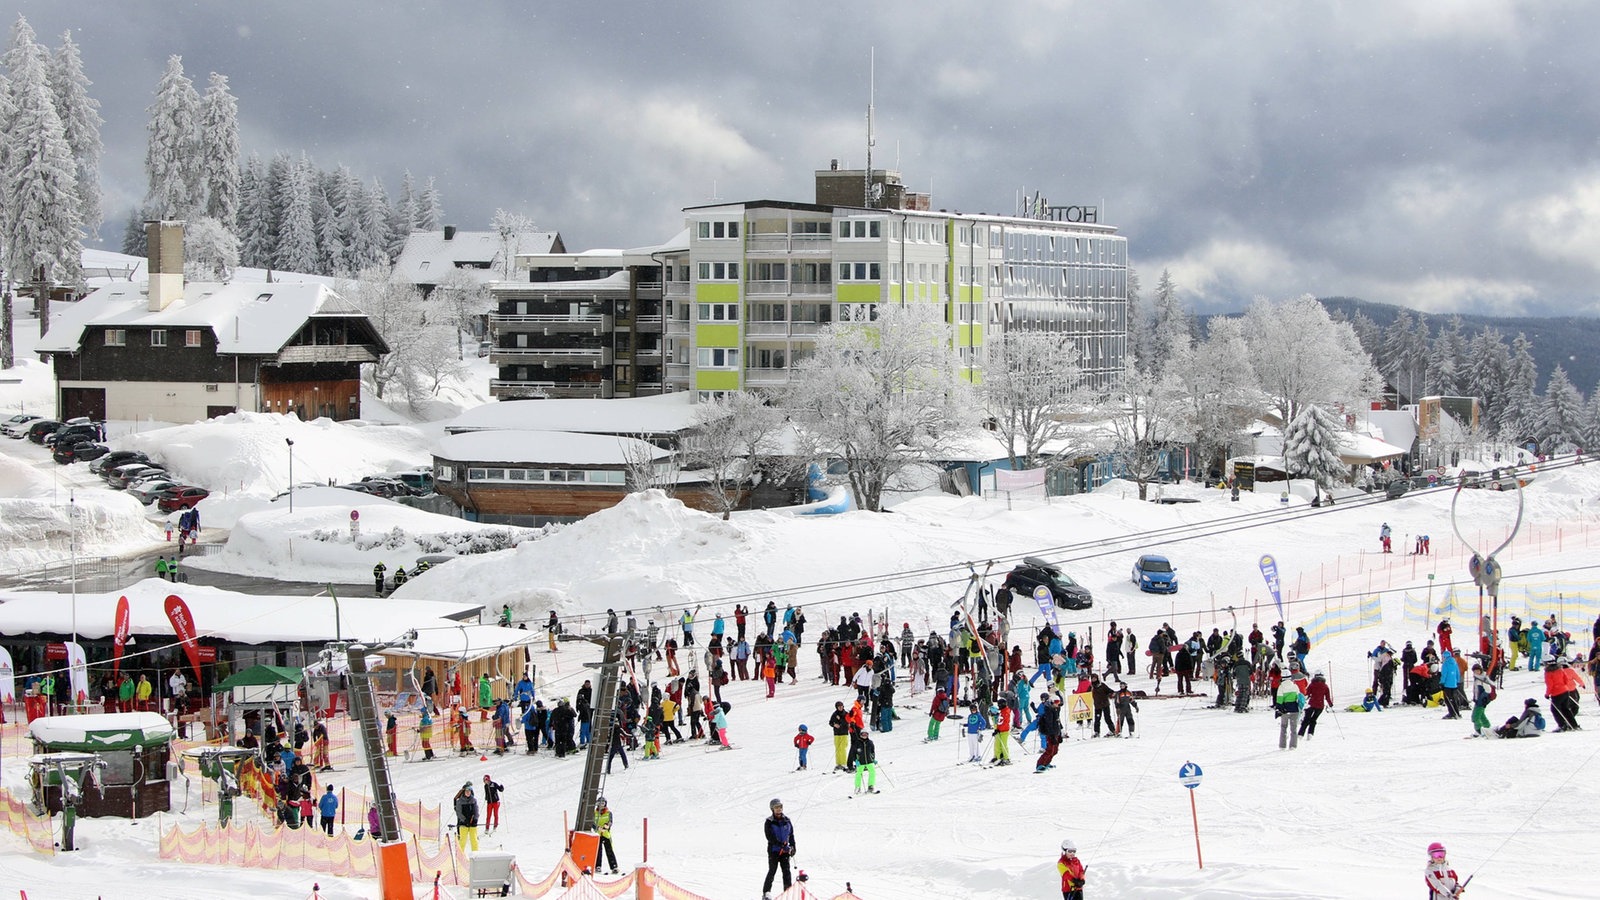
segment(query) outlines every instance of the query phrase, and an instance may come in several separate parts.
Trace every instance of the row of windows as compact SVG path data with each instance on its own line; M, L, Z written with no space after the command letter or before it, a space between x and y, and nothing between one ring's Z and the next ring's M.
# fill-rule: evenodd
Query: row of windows
M697 366L701 369L738 369L740 365L740 350L731 348L716 348L702 347L697 349Z
M751 264L747 271L756 281L771 282L779 282L791 280L796 284L829 284L832 276L832 266L827 263L806 263L761 262Z
M702 262L698 264L699 281L735 281L739 280L740 263L736 262Z
M838 263L838 278L839 282L860 281L880 281L882 277L881 263L868 263L858 262L856 263Z
M1110 265L1126 265L1126 240L1111 238L1099 238L1028 231L1010 231L1006 239L1006 255L1008 260L1018 260Z
M697 307L697 320L702 322L739 321L740 306L736 303L699 303Z
M879 239L882 235L882 221L877 219L846 219L839 222L838 236L841 240L864 239Z
M573 470L502 467L468 468L468 482L524 483L529 482L550 483L626 484L626 473L620 470ZM442 480L449 480L448 467L441 467Z
M119 328L109 328L104 330L104 346L126 346L127 336L127 330ZM198 329L184 330L184 347L201 347L203 330ZM149 332L150 346L159 347L168 346L168 334L166 329L153 329Z
M702 239L737 239L740 235L740 221L700 221L698 225L698 237Z

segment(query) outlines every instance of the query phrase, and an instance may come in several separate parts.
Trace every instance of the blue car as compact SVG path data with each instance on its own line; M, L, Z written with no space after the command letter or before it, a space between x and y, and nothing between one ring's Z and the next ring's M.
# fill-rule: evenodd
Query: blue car
M1176 571L1168 559L1160 555L1148 554L1139 557L1132 569L1132 580L1143 592L1174 593L1179 589Z

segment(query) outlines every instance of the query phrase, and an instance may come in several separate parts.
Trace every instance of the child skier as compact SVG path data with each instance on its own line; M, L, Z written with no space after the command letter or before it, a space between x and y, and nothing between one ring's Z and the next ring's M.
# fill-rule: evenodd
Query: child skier
M807 725L801 724L792 742L798 751L798 766L797 771L808 769L808 750L815 738L809 734Z
M876 761L875 744L868 733L862 732L860 746L855 771L854 792L859 795L862 791L862 784L863 774L867 775L867 793L879 793L875 786L876 770Z
M1085 880L1086 867L1077 857L1075 845L1071 840L1064 840L1061 845L1062 853L1056 865L1061 876L1061 885L1063 900L1083 900L1083 887Z
M1425 883L1429 890L1428 900L1448 900L1459 897L1465 886L1460 884L1456 872L1451 868L1446 856L1446 849L1441 843L1435 842L1428 846L1429 861L1425 871Z
M1471 718L1474 728L1474 737L1484 737L1490 735L1492 727L1485 710L1497 693L1492 683L1485 675L1484 668L1481 664L1474 664L1472 668L1474 687L1474 700Z
M1117 693L1116 700L1118 723L1117 731L1122 733L1124 737L1133 737L1135 730L1134 712L1138 709L1137 701L1133 698L1128 688L1124 684Z
M727 736L727 720L726 715L731 709L731 704L725 701L714 707L713 723L715 736L722 749L732 749Z
M969 762L976 763L982 762L980 754L982 734L986 729L985 720L975 705L965 722L965 732L967 736L969 755Z
M930 717L925 741L934 741L939 739L940 729L942 723L950 711L950 703L948 695L942 686L936 692L930 711Z

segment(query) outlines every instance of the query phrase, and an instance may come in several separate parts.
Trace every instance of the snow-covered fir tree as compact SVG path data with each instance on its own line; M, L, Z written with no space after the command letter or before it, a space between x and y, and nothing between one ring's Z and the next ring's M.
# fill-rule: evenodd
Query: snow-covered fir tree
M258 154L251 153L240 172L240 207L237 217L241 264L246 266L271 269L274 259L274 245L272 233L272 207L266 166Z
M325 182L313 188L312 215L317 241L317 267L314 271L345 277L351 274L347 266L344 241L339 229L339 219L329 195L328 179L318 178L319 182Z
M1537 435L1541 452L1546 454L1567 453L1585 445L1587 411L1583 397L1571 382L1564 368L1558 364L1552 373L1544 394L1538 421Z
M435 185L434 179L429 177L417 198L413 230L422 231L438 231L442 226L443 215L440 194Z
M403 172L399 195L390 213L390 225L389 229L390 241L388 248L390 260L397 259L415 226L417 215L417 199L414 175L407 169Z
M389 261L389 213L387 197L380 180L374 177L371 187L361 192L361 199L352 239L351 252L353 266L357 271Z
M227 76L214 72L209 75L208 87L201 101L198 129L199 159L199 179L205 195L204 213L232 231L236 231L237 216L240 206L240 144L237 101L230 91Z
M1537 368L1532 356L1531 343L1522 332L1512 342L1505 388L1505 404L1497 421L1501 437L1520 441L1535 437L1539 432L1541 412L1537 388Z
M1169 362L1175 355L1193 346L1194 324L1192 316L1184 309L1176 284L1169 271L1164 268L1142 321L1137 324L1141 332L1136 337L1130 333L1131 348L1138 370L1164 376Z
M1306 478L1314 481L1320 491L1331 495L1332 486L1347 479L1350 467L1339 459L1339 433L1344 430L1342 422L1332 413L1315 404L1304 406L1284 431L1283 437L1286 474L1293 478Z
M1430 356L1430 384L1433 391L1445 396L1463 396L1466 392L1466 383L1471 364L1468 358L1468 343L1461 316L1455 315L1449 318L1434 340Z
M275 268L285 271L307 273L316 272L320 267L316 226L313 216L313 182L317 174L308 159L303 153L300 160L288 173L287 191L283 199L282 214L274 258Z
M224 223L207 215L187 221L184 234L184 261L186 278L194 281L227 282L239 264L239 240Z
M146 171L149 181L146 206L151 214L165 219L184 218L201 208L200 185L201 159L198 137L200 98L192 83L184 74L181 57L173 54L169 59L149 113Z
M81 280L82 232L80 226L81 207L77 195L77 171L49 83L49 56L36 40L30 26L19 16L3 61L10 76L9 105L6 115L4 190L6 201L4 234L7 266L18 280L28 280L42 268L45 279L59 283L78 284Z
M143 257L147 255L147 235L144 225L146 218L141 207L133 207L124 222L119 250L124 254L132 256Z
M98 112L100 104L89 96L88 89L92 83L85 75L79 50L68 31L63 34L61 45L54 55L50 72L50 84L65 137L74 161L81 226L91 232L98 228L103 220L99 174L100 155L104 152L99 128L104 122Z

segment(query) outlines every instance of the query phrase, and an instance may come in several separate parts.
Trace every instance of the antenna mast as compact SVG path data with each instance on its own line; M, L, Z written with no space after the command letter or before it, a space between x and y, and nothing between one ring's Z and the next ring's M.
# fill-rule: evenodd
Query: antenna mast
M864 179L864 204L868 209L875 206L872 190L872 150L875 145L874 126L875 72L875 48L869 48L869 101L867 117L866 168Z

